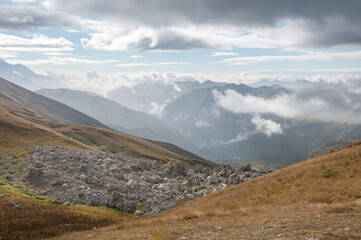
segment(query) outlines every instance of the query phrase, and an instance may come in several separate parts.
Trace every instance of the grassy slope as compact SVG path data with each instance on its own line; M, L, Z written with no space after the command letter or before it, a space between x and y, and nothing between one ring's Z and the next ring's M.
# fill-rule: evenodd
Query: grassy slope
M182 156L167 150L149 142L132 136L106 129L84 126L77 126L65 124L43 117L4 99L0 97L0 132L1 136L0 143L0 149L2 153L10 151L13 149L28 149L35 145L48 145L46 146L61 145L67 147L94 150L109 151L115 153L120 152L133 157L145 157L160 160L164 162L178 160L182 161L185 165L190 167L196 163L201 162L206 165L212 166L209 162Z
M11 185L6 184L0 179L0 239L36 239L44 237L54 236L68 232L93 229L95 227L105 226L121 221L130 220L130 215L103 207L99 208L80 205L68 206L68 207L52 204L50 200L32 193L22 190ZM8 203L12 201L17 205L21 205L23 209L18 209Z
M57 144L67 147L71 147L93 150L96 150L79 142L65 136L45 126L51 123L52 121L35 114L10 102L0 98L0 131L1 135L0 142L1 147L9 149L14 148L26 148L35 145L49 145L51 146Z
M28 90L5 80L0 78L0 96L7 100L12 102L29 110L33 112L52 119L70 124L83 125L98 127L102 127L107 128L107 127L98 121L76 110L71 108L64 104L55 101L51 99L35 93Z
M145 158L160 160L164 162L180 160L185 166L191 167L197 163L202 163L203 165L212 167L215 165L205 160L199 159L195 159L180 155L165 149L150 142L133 136L105 129L82 126L59 125L54 127L54 130L71 137L77 140L100 150L114 152L112 153L121 152L126 155L134 157L147 157Z
M204 159L195 154L191 153L184 149L173 144L165 142L152 140L146 139L145 140L150 142L161 147L178 154L195 159L204 160Z
M273 239L283 237L287 239L305 239L310 236L320 239L361 239L361 144L357 143L331 153L285 168L251 181L243 183L198 199L186 205L170 209L154 217L139 219L130 224L98 230L94 236L100 238L105 236L109 239L117 239L120 234L126 239L136 239L141 236L145 239L178 239L183 236L194 239ZM73 234L69 237L75 239L81 239L82 234Z

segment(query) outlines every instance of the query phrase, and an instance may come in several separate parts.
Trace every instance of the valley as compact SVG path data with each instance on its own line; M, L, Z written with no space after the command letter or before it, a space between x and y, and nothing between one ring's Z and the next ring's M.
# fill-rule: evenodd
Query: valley
M0 4L0 240L219 240L361 240L361 0L271 0L126 0L116 1L76 0L2 0Z

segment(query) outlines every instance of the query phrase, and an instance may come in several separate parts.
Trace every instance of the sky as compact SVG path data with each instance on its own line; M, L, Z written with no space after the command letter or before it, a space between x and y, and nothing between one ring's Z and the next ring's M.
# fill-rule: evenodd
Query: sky
M0 0L0 57L11 63L22 63L39 73L78 80L74 85L89 84L105 85L101 82L113 82L121 76L128 76L152 74L166 80L171 76L191 76L197 79L247 83L265 79L290 81L300 79L306 79L312 81L336 81L347 78L361 79L361 0L273 0L149 0L111 0L105 1L91 0Z

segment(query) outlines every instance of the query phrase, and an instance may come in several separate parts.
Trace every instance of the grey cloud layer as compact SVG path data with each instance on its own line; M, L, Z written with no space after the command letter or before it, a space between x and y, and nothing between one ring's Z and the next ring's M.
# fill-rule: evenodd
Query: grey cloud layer
M276 1L262 0L151 0L109 0L105 3L97 0L47 0L45 6L49 8L41 10L34 7L24 6L0 6L0 29L31 30L41 27L66 27L85 28L89 31L93 31L90 37L81 39L83 47L105 50L129 50L144 51L159 50L228 49L235 47L244 47L313 49L349 46L361 46L361 0L348 0L344 1L334 0L280 0ZM87 19L97 19L94 25L87 23Z
M277 24L278 20L293 18L303 18L317 21L321 23L332 17L343 17L353 21L360 22L361 2L357 0L348 0L344 1L334 0L280 0L276 1L262 0L184 0L180 1L176 0L124 0L120 1L114 0L108 0L106 5L104 2L96 0L50 0L56 6L79 13L115 17L149 25L173 25L179 23L206 24L228 24L241 26L250 24L255 26L272 25Z
M195 1L191 0L178 1L174 0L162 0L144 1L138 0L108 1L105 5L101 1L91 0L72 1L68 0L51 0L54 6L79 14L97 16L108 19L117 19L121 22L129 24L135 29L141 27L153 28L153 34L140 37L132 42L124 42L124 35L116 36L105 34L101 39L110 39L114 37L113 41L122 42L121 47L105 42L95 43L92 37L87 47L106 49L110 45L115 49L122 50L126 49L142 51L153 50L221 49L236 47L263 47L315 49L320 48L328 48L338 46L361 45L361 1L355 0L340 1L336 0L280 0L276 1L262 0L199 0ZM186 29L190 26L212 26L220 29L235 28L233 35L220 40L218 36L224 36L221 30L210 31L211 34L204 34L200 36L191 32L182 33L169 29L174 26ZM247 31L250 39L242 35L242 31ZM258 44L252 44L252 41L260 41ZM265 33L264 28L272 29ZM253 29L262 29L253 33ZM210 41L213 38L217 40ZM129 38L128 34L125 38Z
M38 28L45 27L75 27L79 26L79 20L77 17L58 12L46 10L41 10L37 8L28 6L0 6L0 29L13 30L34 30Z

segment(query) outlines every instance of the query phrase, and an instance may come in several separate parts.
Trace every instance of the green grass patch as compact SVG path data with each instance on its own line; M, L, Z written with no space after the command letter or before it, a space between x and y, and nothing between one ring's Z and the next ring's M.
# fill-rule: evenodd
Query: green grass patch
M331 169L327 169L319 171L315 173L314 174L314 175L320 177L329 178L335 174L335 171Z

